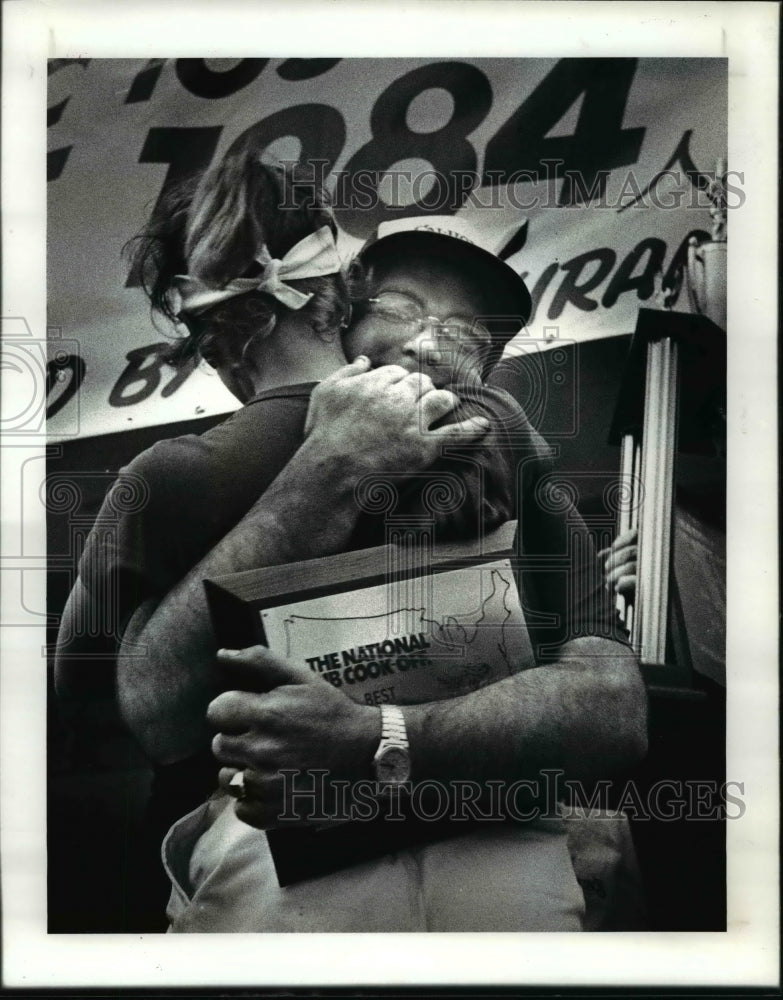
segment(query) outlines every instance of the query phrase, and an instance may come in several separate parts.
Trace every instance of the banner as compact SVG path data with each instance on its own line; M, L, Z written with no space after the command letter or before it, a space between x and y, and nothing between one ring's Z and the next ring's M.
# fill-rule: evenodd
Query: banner
M727 61L722 59L259 59L62 59L49 62L48 245L48 430L54 440L102 434L227 412L238 405L207 366L176 371L162 362L162 351L174 332L165 322L152 320L146 299L121 256L123 245L143 226L166 185L216 164L237 139L251 133L259 147L282 160L309 160L333 194L343 256L349 258L382 221L402 215L463 214L484 231L529 284L535 308L527 330L508 346L511 352L632 333L638 308L670 303L687 310L684 292L676 300L677 272L691 233L710 233L708 186L726 153ZM728 208L743 204L742 174L727 171Z

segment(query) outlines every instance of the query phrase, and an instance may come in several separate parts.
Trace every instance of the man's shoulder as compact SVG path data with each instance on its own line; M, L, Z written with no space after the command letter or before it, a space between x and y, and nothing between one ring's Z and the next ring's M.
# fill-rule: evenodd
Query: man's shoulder
M491 377L485 383L456 383L450 387L460 399L460 406L451 419L459 420L476 415L486 416L490 420L493 444L534 457L545 466L552 461L553 451L528 416L523 405L505 388L492 382Z

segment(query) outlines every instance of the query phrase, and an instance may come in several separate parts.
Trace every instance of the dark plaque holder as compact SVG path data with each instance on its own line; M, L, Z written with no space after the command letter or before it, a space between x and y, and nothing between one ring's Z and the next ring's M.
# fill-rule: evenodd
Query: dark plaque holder
M640 534L638 607L632 635L641 655L642 671L651 694L701 697L693 687L693 670L677 583L672 569L671 516L673 490L677 479L676 458L678 453L711 454L714 448L710 427L718 407L725 405L726 379L726 332L703 315L641 308L625 367L608 441L623 448L623 472L632 494L628 509L640 510L637 526ZM644 644L645 598L660 583L662 573L667 574L665 596L660 605L658 641ZM645 596L642 562L646 545L649 568L652 549L656 549L658 573L648 579L650 585ZM650 438L645 455L645 427Z

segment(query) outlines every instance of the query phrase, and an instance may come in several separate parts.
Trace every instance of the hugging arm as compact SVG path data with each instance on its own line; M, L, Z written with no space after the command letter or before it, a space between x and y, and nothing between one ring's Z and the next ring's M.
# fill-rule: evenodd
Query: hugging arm
M354 492L363 475L380 470L395 472L424 468L433 462L450 434L447 430L421 431L454 407L455 399L451 393L433 389L430 382L393 365L367 373L365 365L355 363L322 382L313 393L306 440L282 472L237 525L160 601L148 601L136 611L124 636L118 662L118 698L124 720L151 758L162 764L173 763L208 747L210 732L205 716L207 705L221 687L214 665L216 647L203 588L205 577L297 561L346 549L357 518ZM459 431L469 438L484 434L485 424L474 420Z
M455 794L454 782L535 781L544 769L560 770L568 778L588 781L637 762L646 750L646 697L634 654L624 645L592 636L565 644L556 663L524 671L475 692L445 702L403 706L411 753L413 782L433 781ZM221 784L226 787L235 769L251 769L254 794L236 806L238 817L259 828L274 827L285 810L293 814L280 769L307 772L326 768L331 781L356 782L372 778L372 759L381 734L380 709L355 703L318 676L280 658L262 646L219 656L230 667L242 689L224 692L210 705L209 720L217 731L212 750L221 766Z
M472 693L446 701L403 706L411 747L414 781L434 780L447 785L452 780L536 780L544 769L562 770L567 777L589 781L635 763L647 750L647 701L635 653L612 635L610 610L585 525L574 509L564 510L559 503L547 504L547 489L552 469L550 453L540 436L525 422L513 449L512 482L518 480L522 494L518 510L522 558L530 557L528 570L523 573L526 613L559 611L555 625L530 632L541 653L539 665ZM234 768L250 768L265 794L236 806L239 817L255 826L273 826L284 805L280 767L306 770L325 767L338 779L354 781L371 777L371 759L380 737L379 709L353 703L318 678L302 672L258 646L231 658L232 669L244 668L235 685L244 690L223 693L210 707L210 721L219 731L212 748L225 770L220 779L225 785ZM564 575L561 564L570 546L583 557L579 567ZM333 721L339 716L339 740L334 737Z

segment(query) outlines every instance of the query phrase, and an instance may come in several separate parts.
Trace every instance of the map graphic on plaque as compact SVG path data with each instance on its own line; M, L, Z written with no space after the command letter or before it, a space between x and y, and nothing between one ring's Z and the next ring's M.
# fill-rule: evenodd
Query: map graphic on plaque
M260 643L304 669L317 674L353 700L368 705L422 703L462 696L536 665L516 582L515 521L511 521L482 539L407 548L388 545L204 580L217 642L231 648ZM403 803L403 815L388 823L381 817L369 822L268 830L267 837L280 886L317 877L410 846L453 835L464 827L420 820L407 814Z
M389 702L402 704L444 699L468 693L533 664L533 655L509 559L434 574L332 594L260 610L263 628L270 649L320 674L354 700L374 704Z

